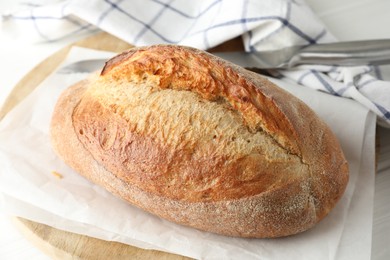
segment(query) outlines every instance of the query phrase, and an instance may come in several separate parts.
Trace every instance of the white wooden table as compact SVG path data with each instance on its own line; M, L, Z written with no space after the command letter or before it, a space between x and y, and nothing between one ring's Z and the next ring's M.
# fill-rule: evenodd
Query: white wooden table
M384 38L390 38L390 0L362 0L358 1L350 0L329 0L325 1L319 0L306 0L307 2L325 23L333 34L341 40L350 40ZM372 259L390 259L390 133L390 129L379 128L379 132L381 139L381 147L378 168L378 173L376 177L373 230L373 234L366 234L373 236ZM0 30L0 104L4 101L10 91L20 78L42 60L68 44L67 42L36 45L35 46L2 38ZM4 212L0 211L0 259L49 259L32 245L16 230L9 217ZM0 11L5 9L9 3L0 2Z

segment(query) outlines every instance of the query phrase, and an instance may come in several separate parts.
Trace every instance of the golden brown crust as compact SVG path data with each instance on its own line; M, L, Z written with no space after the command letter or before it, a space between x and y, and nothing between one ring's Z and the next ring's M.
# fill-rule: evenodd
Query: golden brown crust
M137 77L154 76L158 79L157 86L161 89L187 90L199 94L203 99L213 101L222 99L227 102L244 117L246 125L253 131L265 130L294 153L300 153L294 138L294 131L284 114L275 105L272 95L281 93L277 92L261 92L261 86L272 84L262 77L250 77L246 70L198 50L186 47L163 45L157 45L152 47L142 48L135 48L119 55L107 62L101 73L102 77L106 80L120 81L125 80L133 80ZM289 94L284 92L282 98L288 98Z
M232 236L255 237L273 237L290 235L308 229L328 214L342 195L348 181L348 167L337 140L326 125L303 103L265 79L259 76L204 52L186 47L158 45L145 48L134 48L108 61L100 76L88 79L67 90L58 101L53 117L51 133L54 147L63 160L81 174L135 205L157 215L175 222L208 231Z

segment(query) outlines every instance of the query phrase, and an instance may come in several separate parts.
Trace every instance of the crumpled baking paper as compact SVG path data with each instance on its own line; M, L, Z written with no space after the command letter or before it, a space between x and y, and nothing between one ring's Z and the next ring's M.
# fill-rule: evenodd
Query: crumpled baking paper
M88 75L79 73L66 74L53 73L21 103L14 108L0 123L0 191L2 206L9 214L29 219L61 229L102 239L116 241L144 248L161 250L200 259L370 259L375 168L375 116L361 105L354 101L333 96L306 88L302 88L294 83L272 79L277 84L300 98L316 111L331 128L339 140L350 166L350 179L346 192L340 201L327 217L313 228L303 233L288 237L273 239L248 239L227 237L196 230L166 221L130 205L80 176L61 161L52 150L48 133L52 111L59 95L64 89ZM63 65L80 60L95 58L109 58L115 54L79 48L73 48ZM62 178L58 178L53 171L61 174Z

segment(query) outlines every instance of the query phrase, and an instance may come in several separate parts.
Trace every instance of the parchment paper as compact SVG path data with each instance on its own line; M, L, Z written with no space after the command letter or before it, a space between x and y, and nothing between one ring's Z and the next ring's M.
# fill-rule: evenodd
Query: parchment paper
M289 82L273 79L274 82L300 98L315 110L328 124L339 139L350 166L350 180L346 191L341 200L327 217L312 229L300 234L284 238L272 239L246 239L227 237L200 231L169 222L131 206L80 176L67 166L56 156L51 147L48 133L51 114L58 97L64 89L88 75L78 74L65 75L53 73L30 95L0 122L0 190L2 206L10 214L23 217L61 229L107 240L113 240L145 248L156 249L201 259L369 259L371 247L372 219L375 170L374 166L375 150L375 116L359 104L351 100L332 96L299 86ZM74 47L63 64L91 58L110 58L113 54ZM64 178L57 178L51 171L59 172Z

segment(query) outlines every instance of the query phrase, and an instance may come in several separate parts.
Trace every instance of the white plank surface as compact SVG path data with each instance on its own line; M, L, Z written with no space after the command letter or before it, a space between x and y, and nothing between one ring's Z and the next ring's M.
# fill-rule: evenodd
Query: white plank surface
M340 40L350 40L384 38L390 38L390 0L362 0L358 1L352 0L329 0L325 1L319 0L305 0L325 23L333 34ZM376 185L374 211L373 234L372 259L390 259L390 133L390 129L379 129L381 140L381 151L376 180ZM30 70L43 59L68 43L32 45L13 41L2 38L0 30L0 69L1 73L0 82L0 105L4 100L9 92L22 76ZM5 213L0 211L0 259L32 259L43 260L49 259L23 238L14 227ZM0 12L12 8L12 1L0 1Z

